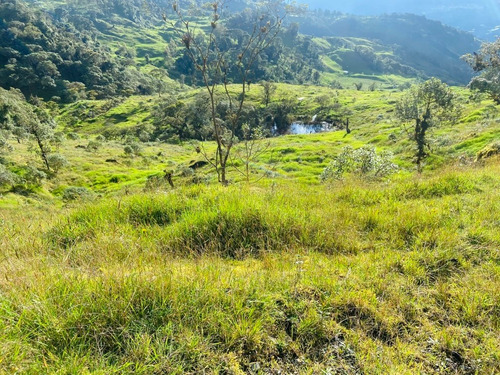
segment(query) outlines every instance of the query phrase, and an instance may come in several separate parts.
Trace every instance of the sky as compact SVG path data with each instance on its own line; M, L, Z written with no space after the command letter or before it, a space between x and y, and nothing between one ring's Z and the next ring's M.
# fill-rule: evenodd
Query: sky
M440 21L448 25L452 26L475 33L478 37L491 39L500 34L500 30L496 32L492 31L496 26L500 26L500 0L381 0L299 0L298 3L308 3L310 8L320 8L333 10L360 15L377 15L387 13L412 13L424 15L428 18Z

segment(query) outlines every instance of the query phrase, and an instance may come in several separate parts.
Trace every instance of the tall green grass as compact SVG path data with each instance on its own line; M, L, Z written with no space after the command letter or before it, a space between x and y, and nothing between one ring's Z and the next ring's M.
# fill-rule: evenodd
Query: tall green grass
M310 187L290 184L266 187L238 187L196 186L158 194L145 194L103 200L70 208L67 213L43 222L43 212L35 211L33 222L22 215L3 213L5 233L0 261L0 373L241 374L273 373L416 374L445 373L468 374L499 372L500 288L500 205L498 165L486 168L451 171L427 177L401 176L388 184L349 180L333 186Z

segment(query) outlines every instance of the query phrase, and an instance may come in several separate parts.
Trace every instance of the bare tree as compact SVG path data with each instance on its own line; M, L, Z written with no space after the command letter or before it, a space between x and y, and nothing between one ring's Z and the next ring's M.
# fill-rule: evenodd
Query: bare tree
M234 154L231 158L232 164L236 171L243 175L247 183L249 184L252 173L251 164L256 162L260 156L262 156L270 147L270 142L266 139L262 128L252 128L247 124L242 125L242 141L234 148Z
M262 6L260 14L253 22L252 29L243 37L236 41L229 37L230 30L226 29L222 21L225 15L226 5L226 0L216 0L210 3L210 19L206 28L193 26L180 8L178 3L173 3L173 8L182 26L182 30L178 29L187 55L198 73L209 96L211 126L216 144L215 157L211 157L204 152L205 157L217 173L219 182L228 185L227 171L229 159L233 148L238 141L237 134L243 123L244 106L252 72L264 50L272 44L280 31L284 18L289 10L287 0L267 0ZM218 107L222 102L227 107L223 114L218 111ZM230 74L237 81L237 85L230 85Z

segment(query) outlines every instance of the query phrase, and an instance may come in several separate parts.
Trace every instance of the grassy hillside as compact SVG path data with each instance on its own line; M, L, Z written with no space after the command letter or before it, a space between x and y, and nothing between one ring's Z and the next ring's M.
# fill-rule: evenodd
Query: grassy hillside
M152 110L160 98L139 96L121 100L95 101L83 101L63 107L55 112L59 131L69 134L58 147L58 152L66 157L70 164L44 183L42 188L47 192L60 197L66 188L72 186L83 186L98 194L111 192L138 191L143 190L148 176L161 174L166 169L174 171L174 180L181 184L189 184L193 181L211 181L214 177L211 169L206 166L193 172L189 167L192 163L204 159L195 150L198 141L188 141L172 144L153 141L140 142L137 137L141 129L153 126ZM278 85L272 101L278 103L285 99L295 101L294 112L290 114L291 118L308 122L315 115L327 117L332 105L338 102L349 115L352 132L348 135L342 130L318 134L281 136L262 141L267 148L251 166L255 176L254 180L267 176L260 182L271 183L276 180L289 180L318 185L321 171L348 145L358 148L367 144L374 146L379 151L388 150L394 153L396 162L402 169L401 174L413 173L414 144L405 129L394 117L394 105L402 93L398 91L375 91L333 90L322 87ZM426 162L426 170L437 170L445 165L465 165L474 161L477 153L500 138L500 129L498 125L499 111L490 101L475 102L468 100L468 92L463 89L456 89L463 109L460 119L453 125L444 125L434 129L431 135L431 155ZM4 164L21 167L26 164L41 165L38 155L30 149L30 142L12 143L15 151L4 154ZM261 107L262 87L254 86L249 93L249 104ZM186 103L193 102L199 90L191 90L180 94L179 100ZM126 154L123 148L130 143L139 144L140 151L134 156ZM231 179L236 182L244 179L242 175L231 168ZM4 196L0 201L1 206L11 201ZM209 151L214 144L206 141L205 146ZM24 198L6 194L16 201ZM97 144L97 149L89 149L88 145ZM68 138L76 132L78 140ZM34 190L33 198L37 199L38 188ZM99 135L105 135L105 139L96 141Z
M464 109L458 124L435 129L433 153L422 176L414 175L411 159L413 143L391 115L398 91L338 91L336 100L352 109L352 131L276 137L252 168L256 173L248 186L234 169L231 188L218 187L208 166L194 171L187 166L200 159L193 142L180 144L144 143L138 156L125 155L123 140L99 140L100 147L91 152L85 147L107 128L127 133L138 121L148 121L148 110L157 97L133 97L116 103L85 102L61 108L60 127L78 131L81 138L62 142L59 150L71 164L37 188L28 186L0 195L0 274L0 373L230 373L326 373L365 374L494 373L499 372L499 275L500 171L497 157L487 159L486 163L473 163L476 153L499 139L498 110L488 102L467 102L467 92L458 89ZM393 151L402 170L388 179L374 180L351 176L342 181L321 185L318 177L345 145L358 147L368 144ZM274 101L286 96L301 99L294 116L305 118L320 112L330 91L324 88L279 85ZM18 165L40 162L23 142L7 159ZM72 185L88 188L80 200L71 200ZM174 190L162 178L164 169L174 170ZM257 104L260 92L254 87L249 98ZM186 92L180 99L191 101L197 92ZM89 109L97 112L95 119L84 115ZM82 119L71 127L70 115Z
M499 274L500 170L496 162L487 167L441 170L439 174L426 177L408 176L386 184L351 181L335 186L301 186L280 181L268 187L235 187L195 186L166 193L107 199L76 207L30 206L20 210L3 209L0 213L2 227L0 297L0 373L120 373L124 374L181 373L325 373L365 374L494 373L499 372Z
M401 62L398 48L362 35L313 37L288 35L282 42L314 57L314 63L281 56L278 65L298 67L290 81L309 81L303 74L323 65L317 85L272 83L269 103L258 80L247 86L244 121L274 132L249 143L258 153L245 161L245 141L235 144L228 166L229 186L221 186L210 163L215 148L205 114L207 99L203 89L190 87L174 74L150 82L156 89L143 96L126 89L122 95L102 95L65 82L76 100L25 101L20 91L0 89L0 374L493 374L500 373L500 108L462 87L452 87L458 104L451 121L432 127L428 135L430 153L420 174L414 165L415 145L411 126L398 122L394 109L404 90L419 74ZM135 73L137 89L145 87L136 80L164 66L175 70L176 45L169 45L173 31L142 13L142 0L100 2L98 10L89 11L90 0L73 4L78 14L70 20L59 2L53 2L50 11L55 23L71 22L75 28L83 27L105 57ZM328 121L338 126L326 133L293 135L277 127L294 122ZM348 155L360 155L364 169L347 171ZM9 22L21 34L34 28ZM239 86L228 85L229 96L238 97ZM389 173L368 172L382 165ZM219 101L222 122L226 102ZM380 63L392 63L390 70L381 69ZM341 178L324 179L328 171ZM242 138L244 126L235 131Z
M182 76L187 82L198 82L183 53L179 35L175 30L176 17L166 2L116 1L106 0L97 4L91 0L76 2L58 2L36 1L25 7L25 2L10 0L0 16L9 22L1 25L6 37L7 47L19 51L15 55L7 48L4 61L8 65L1 83L3 87L20 87L27 93L38 92L39 81L45 86L44 94L52 89L46 83L46 72L35 70L30 77L38 75L34 84L13 80L12 70L19 74L8 61L19 58L19 52L24 58L27 51L20 47L32 42L34 29L38 36L34 41L43 51L56 53L67 63L73 59L63 45L70 42L83 51L91 49L104 55L107 63L91 61L75 70L82 71L78 77L67 74L65 68L56 60L58 74L50 74L57 85L57 90L68 89L65 100L72 96L74 88L65 81L86 83L87 89L97 91L100 97L154 92L161 83L156 75L152 77L144 75L157 68L164 70L170 78L179 80ZM435 76L451 84L466 84L471 77L471 71L459 56L479 49L479 43L473 36L424 18L411 15L389 15L378 17L360 17L314 11L288 18L278 41L265 50L253 81L265 79L293 83L341 84L351 89L355 79L368 85L375 81L388 85L402 79L423 79ZM244 34L255 14L255 1L233 3L235 12L224 19L224 25L230 32L224 43L230 45L233 36ZM195 7L189 14L191 24L207 32L211 26L200 7ZM90 67L99 65L106 79L98 78ZM117 81L111 89L103 86L103 81ZM14 14L10 11L13 4L21 10ZM42 55L26 57L27 65L35 56L38 60ZM40 9L44 12L34 12L27 8ZM59 31L53 35L45 29ZM170 79L164 77L161 81L171 83ZM43 42L49 40L51 49ZM31 46L30 53L36 50Z

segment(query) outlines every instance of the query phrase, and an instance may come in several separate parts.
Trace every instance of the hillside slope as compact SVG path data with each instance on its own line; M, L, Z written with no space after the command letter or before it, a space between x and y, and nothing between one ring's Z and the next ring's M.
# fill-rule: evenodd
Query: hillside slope
M462 30L470 32L479 38L492 40L499 36L500 16L500 3L493 1L477 1L473 2L466 0L432 0L416 1L408 0L404 1L382 0L375 2L367 2L363 0L353 0L348 2L337 0L308 0L307 2L311 8L319 8L359 15L368 15L375 16L383 14L400 13L412 13L420 15L424 15L430 19L439 21Z
M16 87L29 95L33 93L39 95L42 88L46 99L62 91L64 99L79 97L84 90L100 97L155 92L170 84L169 78L195 84L198 80L180 45L180 40L172 25L175 19L171 11L165 10L168 19L166 23L159 17L164 6L161 2L153 7L145 7L142 2L127 1L118 3L108 0L96 7L93 1L73 2L33 2L30 11L22 0L6 0L0 9L1 28L4 32L2 61L5 66L0 73L0 85L5 88ZM394 15L378 17L358 17L320 12L311 12L301 17L292 17L275 43L264 51L258 68L253 71L252 81L268 80L295 83L316 83L329 84L337 81L350 86L357 80L369 82L369 76L376 76L378 81L391 85L394 81L390 75L408 79L436 77L453 84L466 84L472 73L459 56L477 50L479 44L472 36L420 17L409 15ZM256 15L255 10L247 9L248 3L241 3L237 8L242 9L240 13L232 13L225 24L231 35L245 35L246 25ZM202 13L192 17L193 22L209 25ZM235 41L228 36L227 45L231 46ZM15 78L24 76L23 80Z

